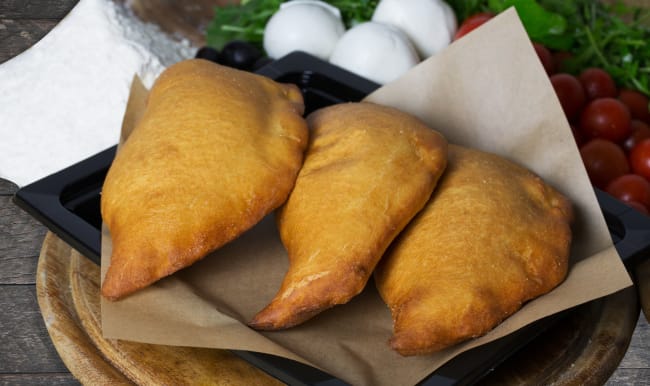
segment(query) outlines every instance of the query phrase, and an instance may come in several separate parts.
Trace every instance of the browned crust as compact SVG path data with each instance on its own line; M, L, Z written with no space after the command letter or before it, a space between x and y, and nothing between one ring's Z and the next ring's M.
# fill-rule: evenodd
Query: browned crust
M519 309L527 301L548 292L562 282L567 273L571 236L572 209L568 200L529 171L501 157L451 145L449 165L430 201L398 238L377 268L375 278L381 296L390 307L394 321L394 333L389 345L403 355L419 355L433 353L465 340L483 335Z
M448 145L443 137L414 117L392 108L366 103L350 103L328 107L309 115L308 122L312 133L304 164L289 199L279 212L278 223L282 240L289 254L290 266L279 291L270 304L253 318L249 325L259 329L280 329L294 326L335 305L346 303L363 289L377 262L390 243L427 201L446 165Z
M205 255L237 237L285 201L295 181L307 143L308 133L302 114L304 107L300 92L294 85L281 85L267 78L221 66L204 60L188 60L174 65L161 74L151 91L144 114L129 138L121 147L106 177L101 198L102 217L111 232L113 247L110 265L102 285L102 295L111 300L118 299L194 263Z

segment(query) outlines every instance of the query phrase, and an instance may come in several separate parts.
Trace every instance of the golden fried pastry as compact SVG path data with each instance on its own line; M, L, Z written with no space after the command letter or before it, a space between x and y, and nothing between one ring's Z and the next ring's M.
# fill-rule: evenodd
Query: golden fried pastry
M389 345L403 355L416 355L433 353L457 343L486 333L521 307L524 302L548 292L560 283L566 275L571 237L572 210L568 200L529 171L499 156L450 145L448 166L429 202L393 243L375 270L375 282L381 296L390 308L394 322L394 333Z
M311 131L309 147L295 186L286 204L280 209L277 220L281 237L289 256L289 268L279 291L271 303L254 317L250 325L256 329L273 330L294 326L335 305L347 302L363 289L376 264L390 243L427 201L446 165L447 143L443 137L417 119L398 110L369 103L349 103L328 107L310 114L307 120Z
M304 107L301 93L295 86L279 84L267 78L221 66L205 60L193 59L175 64L162 73L152 88L144 114L128 139L120 149L106 177L101 197L101 211L112 237L112 253L110 265L102 285L102 294L109 299L118 299L194 263L211 251L234 239L284 202L293 186L302 162L308 138L308 128L302 116Z

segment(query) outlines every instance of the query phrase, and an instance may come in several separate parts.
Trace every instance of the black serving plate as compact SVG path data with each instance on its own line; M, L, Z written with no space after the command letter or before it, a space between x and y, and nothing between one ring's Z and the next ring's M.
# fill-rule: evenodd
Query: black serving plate
M116 145L59 172L44 178L20 189L13 198L17 204L45 225L58 236L94 262L100 264L101 236L100 193L105 175L115 155ZM263 67L256 72L281 82L296 84L302 91L306 106L306 114L321 107L342 102L358 101L379 87L379 85L306 54L296 52ZM505 337L462 354L441 367L420 383L427 386L470 384L475 381L537 336L549 326L562 318L564 312L536 322ZM644 215L597 189L596 195L606 220L616 248L623 261L629 266L650 250L650 217ZM275 377L291 385L344 385L345 383L311 367L286 359L264 354L239 351L233 352Z

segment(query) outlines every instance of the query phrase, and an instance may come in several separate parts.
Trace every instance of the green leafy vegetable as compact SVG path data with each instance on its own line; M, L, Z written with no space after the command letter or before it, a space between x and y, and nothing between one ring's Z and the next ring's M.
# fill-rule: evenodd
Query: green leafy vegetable
M490 9L496 12L501 12L513 6L515 7L531 39L543 44L552 49L566 49L570 48L572 42L571 37L566 34L568 28L566 19L563 15L549 11L536 2L529 0L488 0L488 4Z
M262 48L264 29L267 21L278 9L283 0L242 0L240 4L236 4L233 0L232 4L221 7L215 7L213 19L206 29L206 44L219 50L221 50L226 43L233 40L242 40L250 43Z
M348 28L360 23L370 20L379 0L326 0L326 2L336 7L340 10L344 24Z
M230 5L215 8L213 18L206 30L206 44L219 50L228 42L234 40L243 40L255 45L262 50L264 29L270 17L277 11L284 0L242 0L239 5L234 1ZM336 7L340 10L344 25L348 28L370 19L379 0L327 0L326 2Z
M593 0L447 0L455 11L459 22L478 12L489 12L498 13L514 5L531 39L554 50L567 51L573 53L573 58L567 61L565 71L576 74L586 67L601 67L611 74L619 85L636 89L650 96L650 10L626 6L620 3L608 4ZM242 40L253 44L262 50L264 29L269 18L277 11L284 0L242 0L240 4L233 3L227 6L215 8L214 18L206 30L206 41L209 46L220 49L229 41ZM344 23L347 28L370 19L379 0L326 0L341 11Z
M635 89L650 96L650 10L625 5L620 2L609 4L593 0L448 0L459 16L466 17L475 13L488 11L498 13L511 6L515 7L531 39L552 49L569 52L574 56L565 63L564 71L575 74L588 67L599 67L609 72L619 85Z

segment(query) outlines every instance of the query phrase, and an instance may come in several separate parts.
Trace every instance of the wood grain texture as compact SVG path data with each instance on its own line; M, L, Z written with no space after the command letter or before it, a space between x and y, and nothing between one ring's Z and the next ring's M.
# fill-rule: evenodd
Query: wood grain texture
M38 41L57 24L57 20L45 19L0 19L0 45L4 47L1 51L0 62L1 63L21 53Z
M44 242L39 262L37 277L38 300L50 335L59 353L70 370L82 383L92 384L109 382L113 384L131 381L141 385L224 384L260 386L282 384L228 351L202 348L164 346L104 339L101 333L99 282L100 278L99 267L90 261L52 234L48 233Z
M79 383L67 369L51 342L36 299L35 278L37 256L42 244L45 229L18 208L12 208L10 197L16 190L16 185L0 178L0 261L0 338L0 385L78 385ZM41 38L79 0L0 0L0 64L23 51ZM625 356L618 367L605 384L614 386L625 385L650 385L650 328L645 317L641 315ZM127 0L141 3L142 8L155 9L159 7L144 4L165 4L160 0ZM644 0L629 0L628 2L649 6L650 1Z
M643 261L639 262L636 267L634 273L639 293L640 301L643 312L647 321L650 321L650 259Z
M54 348L51 343L37 303L34 285L0 285L0 309L2 313L0 320L0 374L17 373L64 373L68 370L58 357Z
M40 249L39 245L45 234L45 227L13 203L11 195L0 195L0 219L4 219L0 223L0 284L34 284L34 277L36 270L36 266Z
M0 178L0 196L11 195L12 195L18 190L18 186L14 183L7 180L3 179Z
M23 374L0 374L0 384L3 385L39 386L45 385L52 386L77 386L81 384L69 373L27 373Z
M481 381L481 385L543 384L566 385L596 385L604 383L617 368L627 350L639 313L635 289L630 288L604 298L585 304L574 309L511 358L507 360Z
M79 0L3 0L0 4L0 19L51 19L57 21L64 17L69 11Z
M498 367L481 383L485 385L552 384L558 385L621 384L638 375L631 369L642 365L647 356L642 336L633 337L632 333L639 318L639 309L635 290L631 288L600 300L580 306L511 359ZM82 337L97 346L103 357L126 376L140 384L180 384L184 378L209 380L213 379L228 380L234 384L275 384L273 380L259 376L244 363L221 350L160 346L110 340L101 338L99 310L99 268L52 234L48 232L41 255L38 278L48 278L51 282L37 285L44 298L38 301L57 302L74 310L66 309L63 314L77 313L73 336L83 329ZM65 362L68 355L76 355L76 351L68 352L61 344L61 340L66 341L69 331L61 329L52 337ZM641 359L628 358L628 368L619 365L626 351L640 353ZM60 314L60 310L51 315L54 321ZM50 315L45 307L41 306L47 319ZM79 377L78 370L71 366L72 372ZM618 366L620 374L611 377ZM79 371L88 372L87 367ZM170 362L178 365L169 367Z
M122 374L105 361L101 354L91 342L81 327L73 306L70 295L70 256L72 249L64 243L47 243L55 237L49 232L44 244L50 247L43 249L39 259L37 278L37 288L38 303L50 337L66 366L78 380L85 384L127 384L131 383Z

